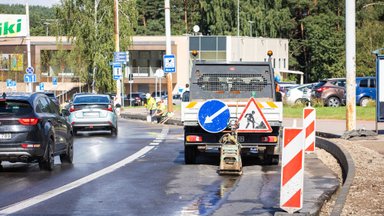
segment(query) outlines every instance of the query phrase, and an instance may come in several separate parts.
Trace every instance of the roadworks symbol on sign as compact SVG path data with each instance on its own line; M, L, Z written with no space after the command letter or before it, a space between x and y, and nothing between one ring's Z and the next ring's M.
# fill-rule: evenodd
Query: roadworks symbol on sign
M240 116L238 120L239 125L238 132L263 132L267 133L272 132L272 129L261 110L258 106L255 99L254 98L250 98L244 110Z

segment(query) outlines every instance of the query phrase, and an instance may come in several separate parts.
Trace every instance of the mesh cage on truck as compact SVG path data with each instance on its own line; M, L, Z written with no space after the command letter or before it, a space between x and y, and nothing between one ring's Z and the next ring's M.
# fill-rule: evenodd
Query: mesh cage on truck
M192 99L218 99L237 98L241 99L253 97L256 98L271 98L275 101L275 90L273 77L274 77L271 67L268 62L255 62L249 63L245 62L237 63L222 63L196 62L191 73L191 81L190 92Z

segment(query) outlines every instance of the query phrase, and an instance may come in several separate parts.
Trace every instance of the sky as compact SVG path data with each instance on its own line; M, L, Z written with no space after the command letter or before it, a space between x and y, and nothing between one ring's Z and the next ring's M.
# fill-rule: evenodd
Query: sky
M51 7L55 4L59 4L60 2L60 0L0 0L0 4L25 4L27 1L29 4L30 5L38 5L42 6Z

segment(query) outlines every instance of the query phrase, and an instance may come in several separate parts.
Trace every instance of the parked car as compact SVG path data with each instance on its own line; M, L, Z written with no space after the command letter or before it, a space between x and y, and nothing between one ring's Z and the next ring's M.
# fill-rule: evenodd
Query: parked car
M376 78L374 77L356 77L356 104L357 104L361 106L365 106L368 104L369 100L375 100L376 98Z
M345 87L346 83L346 79L344 78L330 78L332 79L327 79L319 81L318 84L313 87L312 92L311 99L316 99L321 100L324 104L326 106L334 107L338 107L345 104L346 99L345 94L346 90Z
M310 101L311 97L311 90L313 86L317 84L318 83L308 83L310 84L305 84L289 89L284 98L285 102L289 105L293 105L299 103L304 103Z
M299 86L298 84L289 82L280 82L278 83L279 87L279 90L282 95L282 97L285 97L286 93L291 89L296 87Z
M73 134L72 127L59 112L58 107L45 94L37 93L4 93L0 99L0 161L21 162L29 163L38 162L40 169L50 170L54 170L54 156L59 155L62 163L72 163L73 159Z
M109 95L105 94L83 94L75 97L70 107L68 120L73 127L74 134L77 135L78 131L105 130L110 130L112 135L116 136L118 132L117 117L114 106L113 107L113 102Z
M127 101L128 101L127 105L130 105L131 102L133 106L140 106L144 105L145 97L145 93L143 92L132 92L132 94L129 94L127 94ZM131 96L131 95L132 95L132 99Z
M152 92L151 96L155 98L160 98L160 97L164 99L165 97L166 95L167 97L167 91L162 91L160 92Z

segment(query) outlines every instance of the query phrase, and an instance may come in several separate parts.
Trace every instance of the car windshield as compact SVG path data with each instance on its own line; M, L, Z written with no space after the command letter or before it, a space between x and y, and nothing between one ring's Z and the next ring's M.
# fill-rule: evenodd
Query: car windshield
M0 115L5 115L15 117L23 116L31 114L33 111L32 107L31 106L28 102L24 101L8 100L1 100L0 103Z
M79 96L75 97L74 102L74 104L80 104L97 103L101 103L105 104L106 103L110 103L109 97L105 96L89 95L91 96Z

